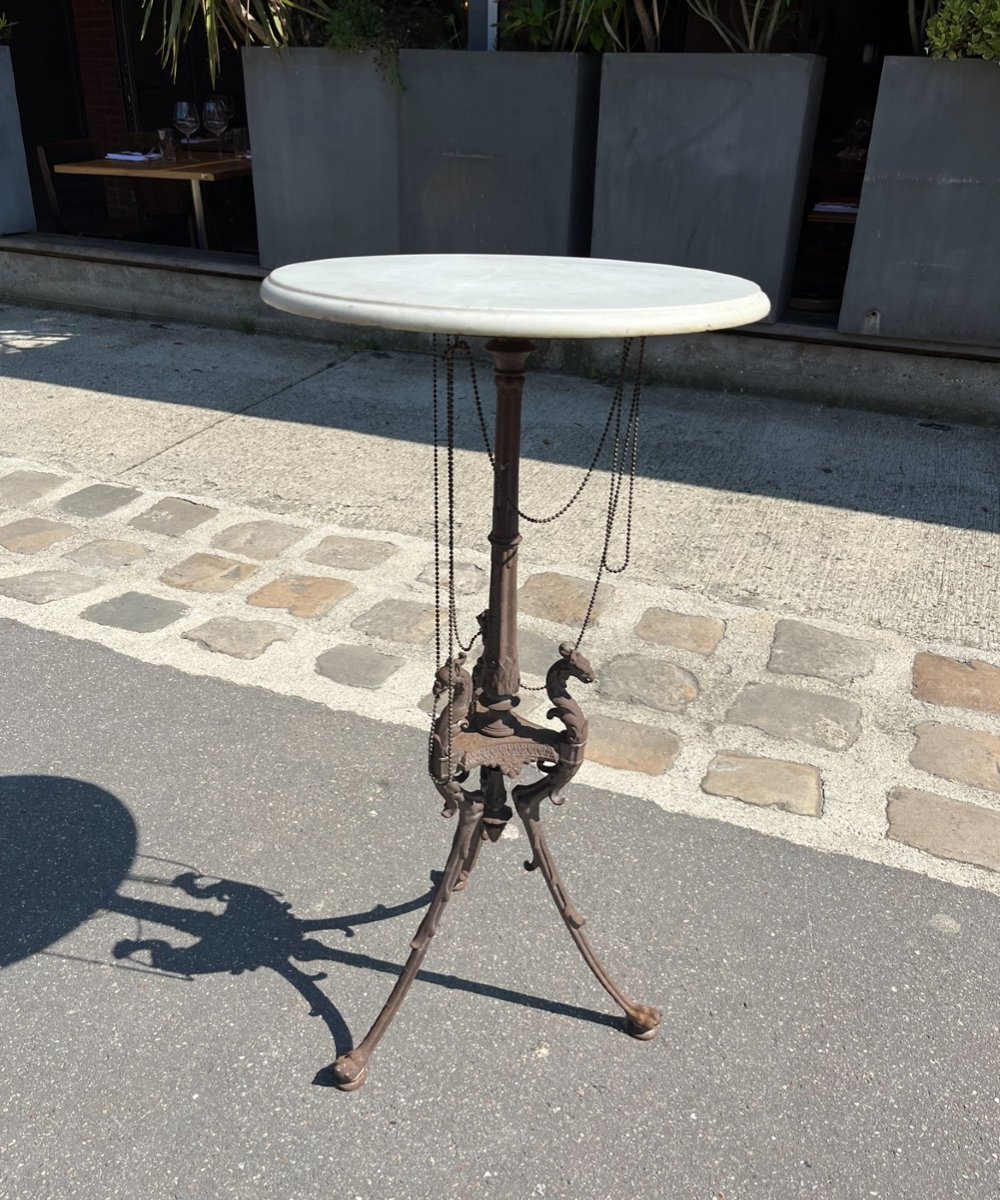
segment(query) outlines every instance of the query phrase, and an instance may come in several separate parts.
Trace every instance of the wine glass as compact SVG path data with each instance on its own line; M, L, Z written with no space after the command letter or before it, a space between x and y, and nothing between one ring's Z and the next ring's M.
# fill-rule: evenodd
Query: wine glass
M188 101L177 101L174 108L174 125L185 139L189 139L200 126L201 120L197 105ZM188 144L188 155L192 153Z
M221 147L221 137L228 126L232 113L232 104L223 97L213 97L206 101L203 107L202 122L207 130L215 136Z

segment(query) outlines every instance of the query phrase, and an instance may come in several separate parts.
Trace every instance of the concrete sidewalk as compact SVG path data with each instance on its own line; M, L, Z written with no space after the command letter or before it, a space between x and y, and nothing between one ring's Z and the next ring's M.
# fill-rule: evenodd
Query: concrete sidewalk
M996 433L990 429L816 406L686 391L659 385L646 390L633 578L729 600L999 650L993 603L998 521ZM204 328L8 308L0 310L4 353L0 381L3 453L98 477L194 494L371 530L390 530L426 538L430 531L430 365L427 358ZM607 410L609 384L543 372L530 376L524 428L524 508L549 512L553 498L569 495L589 460ZM490 481L467 385L459 411L461 544L479 550L488 520L481 498ZM605 494L598 482L589 500L544 534L545 556L592 569ZM479 368L487 398L491 391L484 355Z

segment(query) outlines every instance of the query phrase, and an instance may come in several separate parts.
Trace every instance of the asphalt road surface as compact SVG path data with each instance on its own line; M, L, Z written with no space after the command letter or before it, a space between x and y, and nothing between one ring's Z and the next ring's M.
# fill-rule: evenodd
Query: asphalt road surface
M0 621L0 1001L5 1037L0 1063L0 1195L6 1200L236 1198L586 1200L996 1197L1000 1183L1000 1073L996 898L908 873L817 852L713 821L666 813L645 801L578 787L564 808L545 813L557 858L598 950L628 992L665 1010L660 1039L640 1044L621 1034L607 998L580 962L538 876L524 873L525 837L487 846L467 893L455 897L409 999L373 1061L369 1085L352 1096L326 1086L329 1061L365 1032L397 973L451 836L424 772L421 734L308 702L137 662L96 645Z

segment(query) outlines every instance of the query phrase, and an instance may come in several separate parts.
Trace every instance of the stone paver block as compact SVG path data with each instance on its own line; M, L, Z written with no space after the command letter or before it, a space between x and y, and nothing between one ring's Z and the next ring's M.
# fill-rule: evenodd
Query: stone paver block
M979 660L964 662L931 653L920 653L915 658L913 668L913 695L919 699L938 705L956 707L996 714L1000 714L1000 669Z
M767 669L773 673L821 678L840 684L845 684L871 673L875 658L875 647L861 640L825 630L799 621L784 619L777 622Z
M337 569L360 570L367 570L380 565L397 552L398 548L395 544L380 540L334 535L330 535L322 540L319 545L306 556L307 561Z
M99 581L90 577L72 572L56 570L34 572L12 577L0 578L0 594L19 600L35 604L43 604L77 595L98 586Z
M64 557L86 566L114 569L125 567L148 556L149 552L146 548L133 542L113 540L97 540L67 553Z
M77 532L75 526L38 517L27 517L0 527L0 545L13 552L24 554L33 554L45 549Z
M522 689L519 695L519 703L516 707L516 715L521 718L529 718L539 724L546 724L546 714L551 705L547 695L544 691L528 691ZM560 722L554 721L554 727L561 729L565 728Z
M589 735L586 751L587 759L621 769L656 775L663 773L672 765L681 749L681 740L669 730L629 722L601 715L589 717Z
M756 806L776 808L800 815L820 817L824 808L820 771L811 765L726 752L715 755L701 784L702 790L711 795L733 798Z
M435 625L434 609L418 602L392 599L380 602L352 622L352 627L371 636L391 641L412 644L426 643L433 636Z
M82 518L89 519L103 517L133 501L141 494L138 489L108 484L101 483L91 485L60 499L56 505L59 509L69 514Z
M636 635L649 642L667 645L706 656L711 654L717 647L725 632L725 623L715 618L691 616L660 608L648 608L635 628Z
M355 687L376 689L403 665L404 659L380 653L371 648L346 645L340 645L323 652L316 660L316 672L336 682Z
M179 589L210 593L219 593L227 591L235 585L254 574L258 570L255 566L220 556L198 552L166 571L160 578L163 583Z
M488 586L488 576L486 571L474 563L456 562L455 567L454 589L456 594L467 595L483 590ZM427 565L418 577L418 582L434 587L434 562ZM448 578L447 562L443 559L440 565L442 593L446 590Z
M233 525L218 533L210 542L213 547L260 560L269 560L274 558L305 535L306 530L271 520L257 520Z
M530 630L518 630L518 651L519 663L522 673L543 679L548 670L559 658L559 650L560 638L551 636L547 637Z
M189 609L184 603L132 591L91 606L81 614L83 618L94 623L141 633L157 631L173 623L188 613Z
M31 470L18 470L0 477L0 501L16 506L38 499L67 481L66 477L46 472Z
M899 787L889 793L887 809L888 828L886 836L890 839L927 852L938 857L967 863L1000 872L1000 813L977 805L948 798L921 790Z
M217 509L178 498L168 497L158 502L149 509L133 518L129 523L133 527L157 533L166 536L178 537L188 532L217 514Z
M182 634L183 638L196 642L208 651L248 660L257 658L276 642L289 640L295 631L291 628L277 623L260 620L248 620L220 616Z
M607 699L644 706L664 712L681 712L699 695L698 681L691 673L670 663L640 655L625 655L613 659L598 670L598 689L601 696Z
M525 613L565 625L581 624L585 616L593 588L593 581L569 576L554 572L543 572L530 576L521 588L519 595L519 609ZM612 597L614 589L609 584L601 584L593 610L592 623L596 625L597 619Z
M791 739L830 749L841 750L850 747L859 736L861 709L856 703L837 697L767 684L750 684L737 697L726 716L726 721L751 726L776 737Z
M984 732L926 722L918 725L914 730L917 740L910 756L911 765L940 777L1000 793L1000 737Z
M355 589L351 583L336 578L295 575L284 575L250 595L247 599L248 604L259 607L285 610L296 617L311 618L323 615Z

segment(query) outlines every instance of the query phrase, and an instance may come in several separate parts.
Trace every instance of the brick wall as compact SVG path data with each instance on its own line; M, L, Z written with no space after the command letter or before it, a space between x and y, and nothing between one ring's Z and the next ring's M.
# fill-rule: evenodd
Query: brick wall
M115 27L111 0L72 0L73 18L85 110L90 136L103 139L125 131L127 127L124 103L120 80Z
M111 0L72 0L73 21L88 135L101 142L113 143L116 136L127 131L126 111L121 85L115 26ZM135 212L134 194L128 186L108 181L106 190L110 216L132 217Z

